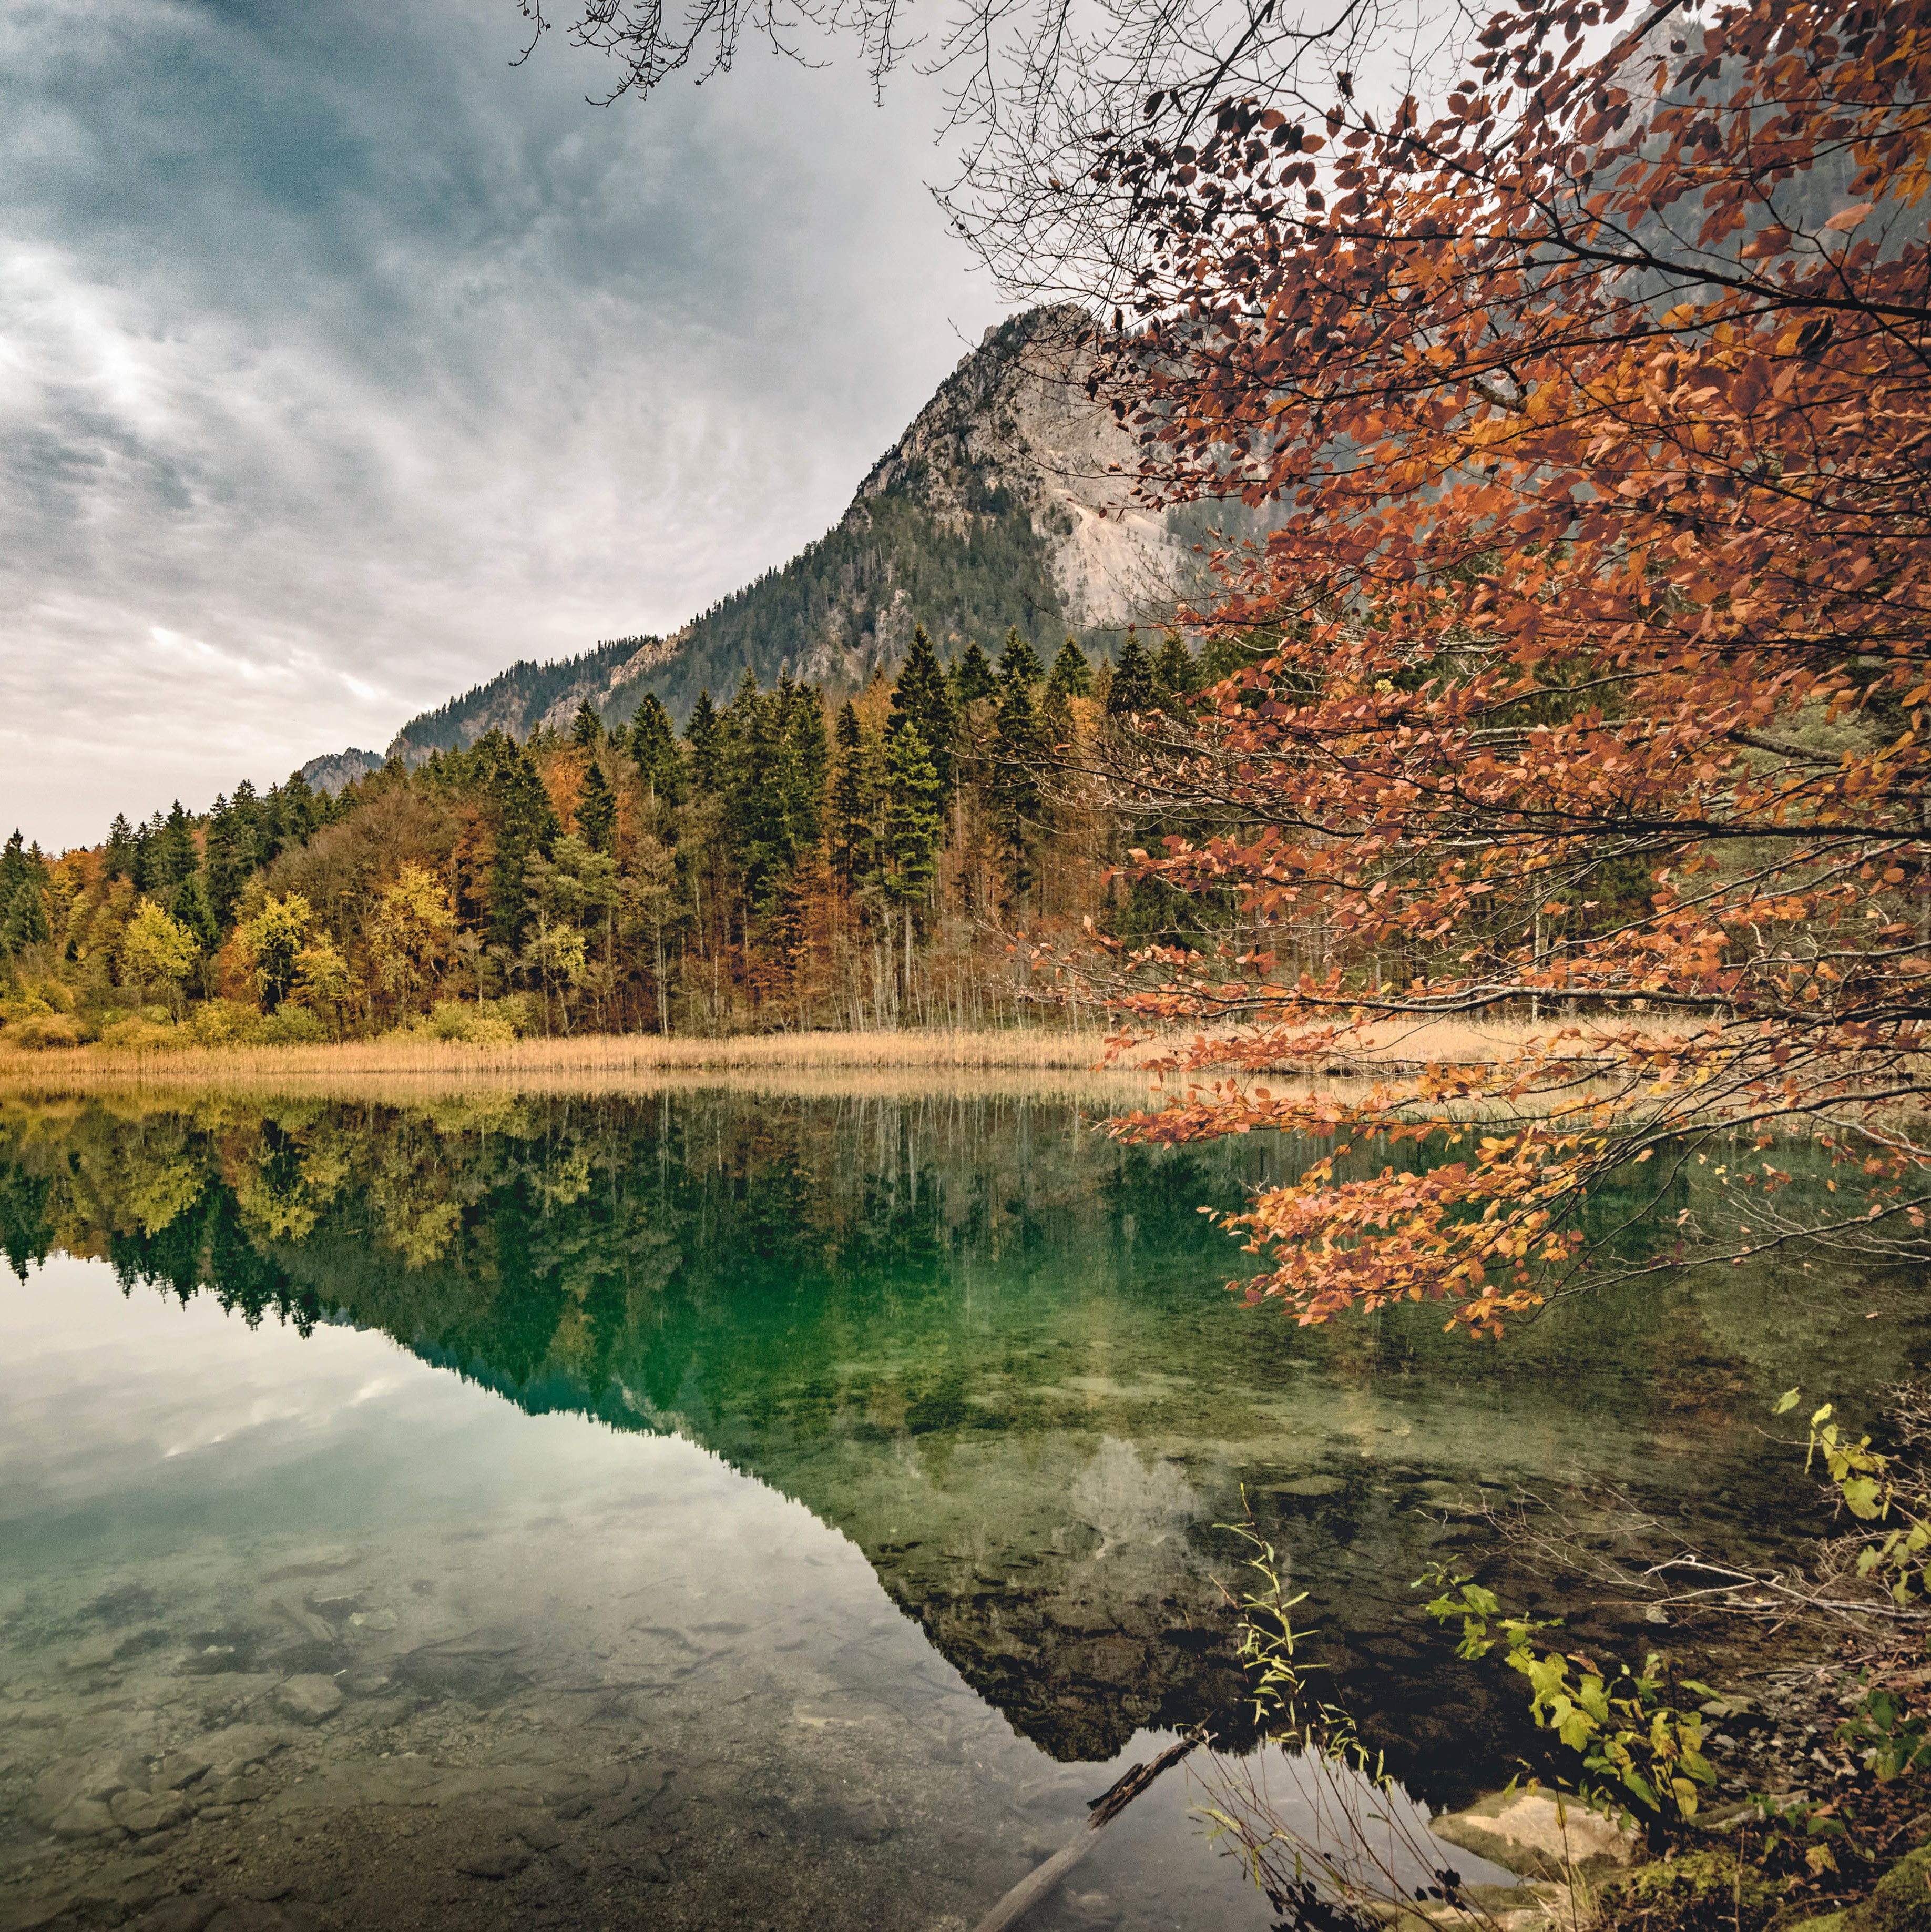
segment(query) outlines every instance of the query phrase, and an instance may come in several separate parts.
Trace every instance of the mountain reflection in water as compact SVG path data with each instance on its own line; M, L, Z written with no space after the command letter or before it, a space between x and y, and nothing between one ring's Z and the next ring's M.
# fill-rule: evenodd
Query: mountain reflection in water
M1444 1334L1426 1308L1315 1333L1238 1308L1219 1286L1243 1259L1199 1214L1287 1170L1297 1150L1258 1136L1157 1154L1112 1144L1050 1096L802 1099L732 1092L638 1099L471 1095L395 1106L211 1096L181 1102L0 1102L0 1249L17 1273L58 1253L107 1262L130 1294L212 1298L244 1323L369 1330L536 1415L563 1413L698 1445L841 1533L964 1684L1050 1760L1111 1762L1139 1735L1205 1726L1233 1749L1248 1739L1223 1582L1237 1582L1240 1545L1223 1526L1249 1506L1308 1600L1328 1680L1415 1793L1439 1805L1505 1777L1525 1738L1507 1688L1462 1666L1416 1617L1411 1582L1431 1558L1471 1550L1475 1531L1459 1500L1573 1481L1615 1486L1717 1540L1747 1540L1771 1492L1757 1426L1775 1392L1796 1381L1848 1400L1909 1372L1924 1340L1875 1284L1837 1279L1822 1299L1783 1293L1752 1272L1570 1304L1489 1348ZM54 1562L67 1519L55 1508L15 1525L14 1563ZM433 1666L418 1652L411 1694L487 1699L488 1686L429 1683L435 1669L488 1672L488 1658ZM336 1660L327 1611L316 1628L317 1669Z

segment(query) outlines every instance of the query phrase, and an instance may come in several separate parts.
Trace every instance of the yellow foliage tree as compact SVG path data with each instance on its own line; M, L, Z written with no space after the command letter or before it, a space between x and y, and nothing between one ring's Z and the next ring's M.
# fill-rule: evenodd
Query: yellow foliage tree
M400 996L406 1010L418 992L431 983L454 935L455 920L441 881L419 864L405 862L394 880L381 891L370 933L371 957L381 988Z
M264 1010L273 1012L289 998L295 988L300 957L313 913L307 899L292 892L280 899L268 898L257 914L237 928L237 946Z
M171 1005L178 1006L181 984L199 957L199 948L192 933L160 907L144 896L121 935L119 951L122 980L144 993L163 990Z

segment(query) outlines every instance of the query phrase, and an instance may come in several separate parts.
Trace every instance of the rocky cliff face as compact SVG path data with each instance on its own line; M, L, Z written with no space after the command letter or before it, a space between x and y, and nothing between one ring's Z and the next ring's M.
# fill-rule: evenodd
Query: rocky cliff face
M523 664L405 726L388 750L415 763L435 748L466 745L494 727L523 737L541 724L565 725L586 698L612 724L628 718L646 691L655 691L681 725L702 688L723 699L748 669L768 684L786 663L805 680L852 689L901 658L915 624L923 622L949 652L973 636L992 650L1015 624L1048 656L1069 631L1105 652L1129 622L1158 622L1198 577L1190 525L1132 506L1129 487L1137 453L1132 436L1086 394L1085 321L1076 310L1038 310L989 330L866 478L838 526L804 552L695 619L672 637L622 639L562 664Z

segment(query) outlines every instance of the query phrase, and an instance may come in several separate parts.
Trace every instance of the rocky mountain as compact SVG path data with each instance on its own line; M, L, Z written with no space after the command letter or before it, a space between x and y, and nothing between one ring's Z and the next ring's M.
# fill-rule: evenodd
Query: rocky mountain
M360 777L381 769L385 761L382 754L352 747L338 753L325 754L310 759L300 768L300 775L312 788L332 796Z
M1035 310L989 330L864 480L838 524L801 554L700 615L671 638L625 638L558 663L522 663L404 726L388 751L415 763L434 748L466 745L495 726L523 737L543 724L564 728L586 698L613 724L628 718L647 690L656 692L681 726L703 688L723 700L748 668L768 684L785 663L802 680L852 690L901 658L916 623L923 622L948 655L973 636L992 651L1015 624L1048 657L1067 632L1108 653L1131 622L1158 622L1199 576L1196 545L1210 519L1198 512L1150 513L1130 504L1128 484L1137 453L1132 436L1087 394L1086 319L1075 309Z

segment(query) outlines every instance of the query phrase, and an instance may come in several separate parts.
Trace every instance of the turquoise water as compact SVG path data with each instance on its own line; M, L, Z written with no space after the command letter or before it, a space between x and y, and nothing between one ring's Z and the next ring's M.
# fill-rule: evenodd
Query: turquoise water
M1808 1503L1760 1435L1771 1399L1795 1382L1852 1402L1916 1369L1928 1340L1911 1284L1742 1274L1567 1304L1490 1348L1446 1336L1426 1310L1313 1334L1239 1309L1219 1286L1241 1258L1201 1220L1294 1158L1258 1138L1159 1157L1112 1145L1051 1096L800 1099L721 1093L644 1100L475 1096L401 1106L244 1100L1 1105L0 1469L0 1924L242 1924L966 1926L1078 1827L1087 1800L1183 1730L1205 1730L1229 1763L1252 1744L1225 1592L1244 1587L1231 1522L1246 1508L1280 1551L1329 1676L1418 1808L1462 1802L1534 1750L1507 1687L1462 1666L1416 1615L1413 1579L1441 1556L1532 1594L1469 1502L1560 1495L1606 1525L1606 1494L1730 1548L1801 1531ZM1027 1924L1262 1928L1275 1916L1198 1818L1216 1762L1206 1751L1133 1807Z

